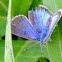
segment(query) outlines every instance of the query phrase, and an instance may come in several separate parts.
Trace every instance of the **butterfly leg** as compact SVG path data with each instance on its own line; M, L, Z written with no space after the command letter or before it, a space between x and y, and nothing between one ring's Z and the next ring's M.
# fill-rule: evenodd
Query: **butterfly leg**
M50 38L47 40L51 42L53 41L57 41L54 39L53 40Z
M30 46L23 51L25 51L38 44L40 44L38 43L40 42L36 43L31 46Z
M41 53L43 57L42 45L43 43L42 44L40 40L40 43Z

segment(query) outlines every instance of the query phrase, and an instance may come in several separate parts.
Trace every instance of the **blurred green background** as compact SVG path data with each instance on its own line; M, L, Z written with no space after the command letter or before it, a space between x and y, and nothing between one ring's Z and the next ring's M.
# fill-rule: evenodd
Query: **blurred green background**
M39 43L36 41L34 42L30 40L24 39L20 37L18 37L14 35L12 35L12 40L13 38L12 42L13 46L13 50L15 62L62 62L62 18L61 18L57 25L57 26L54 31L51 37L52 41L53 42L48 42L48 45L44 44L43 44L42 48L43 52L43 56L41 55L41 51L40 44L38 44L34 46L27 50L24 50L27 48L31 46L36 43ZM12 6L11 10L12 8L11 13L12 17L11 15L12 18L17 15L22 14L28 17L28 11L32 10L33 8L35 11L35 7L39 7L39 5L43 5L47 7L48 9L54 13L60 9L62 9L62 0L12 0L12 4L11 8ZM4 51L5 39L5 35L6 23L7 19L8 5L9 0L0 0L0 62L4 62Z

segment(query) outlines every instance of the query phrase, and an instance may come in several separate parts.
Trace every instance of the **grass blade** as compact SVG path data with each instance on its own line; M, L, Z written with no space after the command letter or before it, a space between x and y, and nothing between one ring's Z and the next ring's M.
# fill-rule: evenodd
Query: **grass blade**
M11 0L9 0L8 12L7 19L6 31L5 42L5 58L4 62L14 62L13 52L12 48L12 44L11 33Z

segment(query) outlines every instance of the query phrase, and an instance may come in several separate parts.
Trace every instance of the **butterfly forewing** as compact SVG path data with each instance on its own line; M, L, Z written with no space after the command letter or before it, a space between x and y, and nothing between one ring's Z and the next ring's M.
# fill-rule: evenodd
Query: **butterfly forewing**
M19 15L21 16L18 16L12 19L11 28L11 30L12 34L22 37L28 39L36 41L39 41L39 37L41 37L39 35L30 24L28 21L28 20L25 16Z

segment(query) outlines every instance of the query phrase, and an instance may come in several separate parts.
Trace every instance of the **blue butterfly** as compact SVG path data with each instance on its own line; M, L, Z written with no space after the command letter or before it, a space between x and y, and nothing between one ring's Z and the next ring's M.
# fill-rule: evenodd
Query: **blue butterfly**
M29 39L34 41L41 41L41 43L45 43L47 41L51 34L51 35L57 23L60 20L61 17L61 11L58 11L57 13L53 14L52 12L48 10L46 7L43 6L39 6L40 7L35 9L35 11L32 10L28 12L28 18L25 16L24 15L19 15L12 19L12 22L11 22L11 32L12 32L12 34L17 35L17 36L23 37L23 38ZM29 18L29 19L28 19Z

